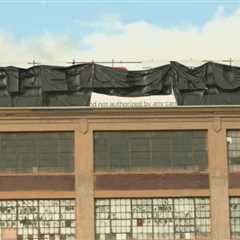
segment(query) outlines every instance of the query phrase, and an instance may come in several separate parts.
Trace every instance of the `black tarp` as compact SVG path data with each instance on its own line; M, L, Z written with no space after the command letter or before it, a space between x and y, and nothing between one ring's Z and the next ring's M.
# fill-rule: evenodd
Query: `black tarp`
M142 71L123 71L115 70L112 68L98 65L94 65L94 71L92 85L93 91L110 95L120 96L135 97L139 96L160 95L165 95L171 93L171 83L169 71L171 70L170 65L166 65L156 68L148 70Z
M172 70L174 82L174 90L178 105L234 105L240 104L240 68L211 62L206 63L198 67L192 69L182 65L176 62L171 62Z
M240 104L240 68L211 62L206 63L198 67L190 68L177 62L170 62L172 63L148 70L140 71L130 71L103 66L92 63L81 64L68 67L54 66L36 66L26 69L14 67L0 67L0 107L21 106L89 106L92 92L100 93L117 96L133 97L155 95L170 95L173 89L178 105L223 105Z

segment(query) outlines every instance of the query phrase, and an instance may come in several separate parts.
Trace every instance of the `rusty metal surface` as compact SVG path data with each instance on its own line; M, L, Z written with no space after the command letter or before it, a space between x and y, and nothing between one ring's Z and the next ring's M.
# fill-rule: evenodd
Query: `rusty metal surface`
M64 191L74 191L75 187L74 181L74 177L73 175L61 176L46 176L42 175L40 176L0 176L0 191L30 191L35 190L33 191L42 190Z
M98 190L138 190L161 189L209 189L209 183L208 174L195 173L193 174L134 174L108 174L96 175L95 180L95 189Z
M239 182L240 176L240 172L236 173L238 172L234 173L229 173L229 188L240 188L240 180Z

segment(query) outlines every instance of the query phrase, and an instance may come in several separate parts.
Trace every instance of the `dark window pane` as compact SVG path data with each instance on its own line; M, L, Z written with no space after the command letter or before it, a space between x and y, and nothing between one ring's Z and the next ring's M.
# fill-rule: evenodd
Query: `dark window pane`
M63 172L72 172L74 167L73 148L73 133L67 132L55 133L45 132L43 133L0 133L0 172L18 172L22 173L29 172L39 172L43 171L50 172L58 171Z
M126 169L130 170L163 169L184 169L205 170L207 169L207 136L206 131L140 131L126 132L95 132L94 137L94 150L95 170L113 170Z
M160 168L164 168L162 169L167 168L165 169L171 168L171 157L169 151L155 151L153 152L152 153L152 167L155 168L155 167Z
M128 153L124 152L111 152L110 155L110 160L111 158L110 164L111 162L110 167L112 169L117 169L119 170L124 169L128 169L129 167L129 163L130 162L126 161L127 157L126 154Z

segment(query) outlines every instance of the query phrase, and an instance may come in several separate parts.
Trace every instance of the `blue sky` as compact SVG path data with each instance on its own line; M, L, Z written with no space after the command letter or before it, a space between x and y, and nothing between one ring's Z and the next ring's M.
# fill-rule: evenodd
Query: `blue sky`
M224 8L224 15L230 15L234 10L240 6L240 1L235 1L229 0L225 1L205 0L171 0L167 1L155 0L141 0L137 1L125 0L92 1L82 0L74 1L48 0L16 1L8 0L0 0L0 7L1 11L0 18L0 30L8 32L19 37L34 36L43 34L47 32L61 34L67 34L72 37L78 37L90 32L100 30L82 23L99 21L106 16L118 16L124 23L140 21L145 21L165 28L172 27L181 27L194 25L200 27L208 21L215 15L219 8Z
M117 60L155 59L166 60L188 59L192 58L199 59L240 58L240 50L239 46L240 36L240 0L136 0L68 0L0 0L0 55L5 57L0 58L0 65L22 65L33 58L47 64L61 64L71 59L84 60L109 60L113 58Z

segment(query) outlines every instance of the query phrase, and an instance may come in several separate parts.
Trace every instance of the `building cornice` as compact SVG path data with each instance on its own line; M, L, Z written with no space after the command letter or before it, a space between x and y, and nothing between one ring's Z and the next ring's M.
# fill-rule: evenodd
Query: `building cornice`
M240 117L240 105L236 106L181 106L173 107L151 108L102 108L80 107L39 107L17 108L0 108L0 119L7 119L11 120L16 119L37 119L41 118L58 119L70 119L87 118L91 119L100 118L118 118L123 119L130 118L142 118L146 119L153 118L204 118L214 117L217 118L221 117L226 118L236 118Z

